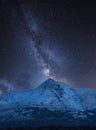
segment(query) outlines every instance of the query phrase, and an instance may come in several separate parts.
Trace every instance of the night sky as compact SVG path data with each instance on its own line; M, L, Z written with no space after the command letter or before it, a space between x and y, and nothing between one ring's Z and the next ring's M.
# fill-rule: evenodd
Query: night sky
M60 80L75 87L92 87L90 88L96 87L96 4L95 0L88 2L88 0L58 0L59 1L53 0L0 0L0 94L20 89L24 89L37 87L41 83L50 77L55 79Z

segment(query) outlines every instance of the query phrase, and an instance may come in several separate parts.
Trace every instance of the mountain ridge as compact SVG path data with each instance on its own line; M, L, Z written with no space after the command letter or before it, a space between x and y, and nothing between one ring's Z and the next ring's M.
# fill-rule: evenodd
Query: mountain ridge
M3 104L4 106L4 101L6 105L7 104L11 102L11 104L17 102L23 102L24 105L25 104L31 103L31 104L35 102L36 103L40 105L40 101L44 103L45 104L50 105L50 103L52 104L54 104L54 108L56 105L55 106L54 101L55 103L60 105L60 106L64 105L63 106L66 108L66 104L68 109L69 109L73 107L73 110L90 109L96 108L96 89L82 88L76 88L68 85L62 82L49 78L49 79L44 82L38 86L39 87L33 89L20 91L14 92L9 93L0 97L0 104ZM27 102L24 103L24 100L25 101ZM52 100L54 102L52 103ZM49 104L47 103L49 102ZM89 105L88 103L89 101ZM60 107L62 108L64 107ZM60 104L63 104L61 105Z
M77 101L74 99L79 97L77 97L75 96L74 89L69 86L70 85L64 84L53 79L49 79L47 80L41 84L40 85L40 86L34 89L28 91L16 92L2 96L1 101L3 98L3 101L8 102L4 104L8 104L9 103L14 104L16 102L20 102L24 104L27 104L28 106L28 103L32 104L36 104L40 106L40 103L43 104L49 108L51 107L49 106L53 106L50 108L54 107L53 108L64 110L67 109L80 110L82 109L79 103L78 102L79 98Z

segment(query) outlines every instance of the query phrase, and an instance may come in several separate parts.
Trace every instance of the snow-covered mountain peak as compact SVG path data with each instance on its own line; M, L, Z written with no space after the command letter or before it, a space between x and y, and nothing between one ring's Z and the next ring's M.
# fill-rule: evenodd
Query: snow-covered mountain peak
M45 88L48 89L53 89L57 91L58 90L64 89L65 86L67 86L63 83L55 80L51 78L49 78L49 79L42 83L39 87Z
M53 101L54 97L55 97L56 104L57 104L57 102L61 104L59 104L61 107L61 109L66 110L64 109L78 110L76 109L80 110L82 109L80 104L79 103L78 95L77 97L74 90L75 89L70 86L62 82L54 80L55 79L49 79L47 80L40 85L37 89L40 88L44 94L46 90L47 93L48 91L51 92L48 98L50 97ZM55 106L56 108L56 105Z
M63 110L78 111L82 111L88 109L92 109L96 108L96 91L93 91L93 89L89 91L89 89L82 89L71 87L71 86L59 81L57 81L53 79L50 78L44 82L39 86L38 87L31 90L20 91L7 94L0 97L0 107L6 107L7 104L9 108L12 105L17 104L22 104L26 106L32 106L32 107L36 106L42 108L40 107L45 107L49 109L54 109ZM88 103L89 101L90 98L90 103ZM10 103L11 105L9 105Z
M49 78L49 79L42 83L42 85L47 85L47 87L49 87L57 84L59 83L55 80L51 78Z
M87 89L81 88L83 89L72 87L62 82L50 78L44 82L36 88L30 90L26 90L14 92L4 95L0 97L0 116L2 120L1 121L1 125L3 121L4 125L7 119L9 122L15 120L16 123L16 120L14 119L20 120L24 119L29 120L29 119L33 120L33 125L35 119L36 123L40 121L38 121L39 116L41 121L41 117L43 117L43 122L48 118L47 115L52 120L56 118L56 112L58 118L58 113L61 120L62 118L62 122L64 117L64 121L66 121L67 117L71 122L70 118L72 119L74 118L72 117L80 119L79 118L85 119L88 115L89 116L88 114L93 115L92 111L95 111L96 113L96 90L85 88ZM61 119L62 114L63 114L63 118L62 117ZM47 122L48 121L49 119L45 121ZM68 115L69 112L69 117ZM11 117L11 121L10 119Z

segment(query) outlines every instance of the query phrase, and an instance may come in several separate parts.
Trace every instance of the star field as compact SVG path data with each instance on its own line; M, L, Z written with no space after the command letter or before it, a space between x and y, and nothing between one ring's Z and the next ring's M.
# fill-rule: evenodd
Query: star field
M33 88L38 86L42 82L50 77L67 83L77 87L96 87L96 54L96 28L95 30L96 24L96 3L93 1L89 2L86 0L81 0L77 1L73 0L56 1L46 0L47 1L41 0L40 1L34 0L18 0L14 1L8 0L1 0L0 3L0 63L0 94L20 89Z

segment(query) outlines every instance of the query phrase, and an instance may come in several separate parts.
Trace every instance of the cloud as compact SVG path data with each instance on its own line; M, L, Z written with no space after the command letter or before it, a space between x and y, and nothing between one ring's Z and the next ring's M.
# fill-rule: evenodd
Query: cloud
M5 94L3 93L14 91L15 90L15 86L10 82L6 79L0 79L0 95Z

